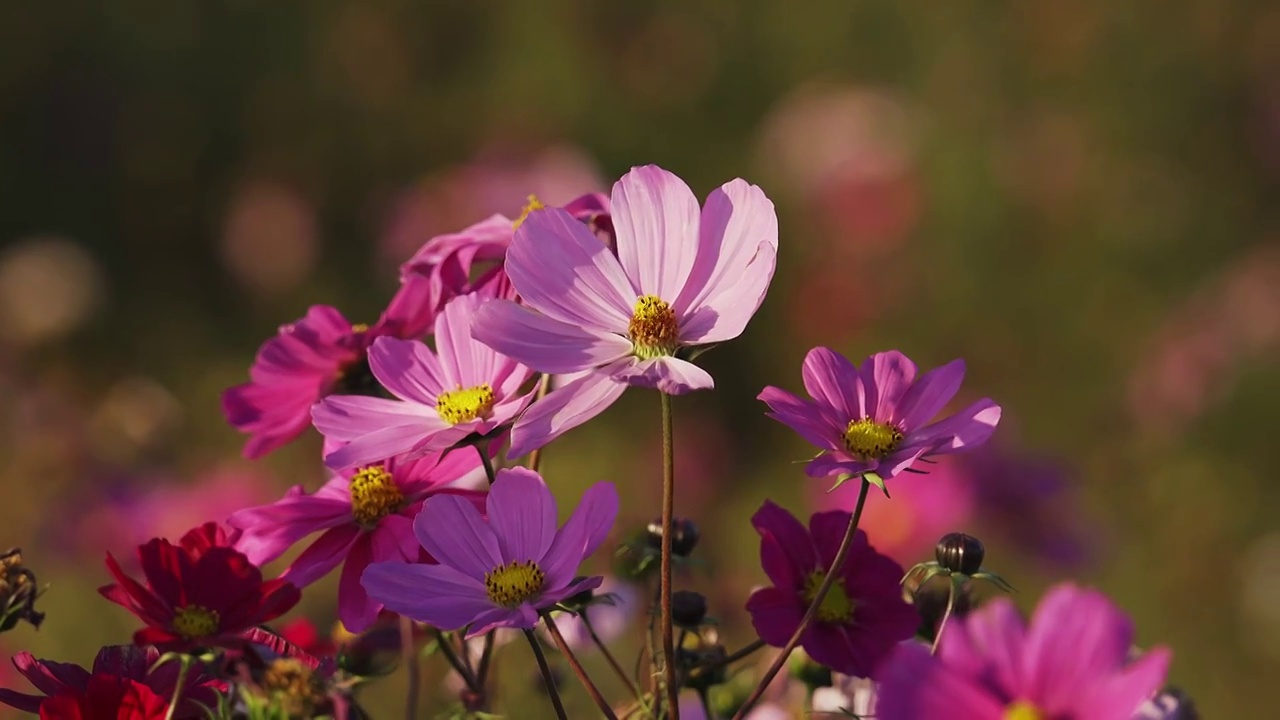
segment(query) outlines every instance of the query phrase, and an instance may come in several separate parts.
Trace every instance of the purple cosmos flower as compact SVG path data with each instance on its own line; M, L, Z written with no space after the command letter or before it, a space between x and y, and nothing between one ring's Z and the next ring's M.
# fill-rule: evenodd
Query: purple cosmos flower
M816 661L844 674L869 678L898 642L912 637L921 620L915 610L902 600L899 582L903 575L902 567L870 546L865 533L858 530L840 576L822 600L816 620L803 635L800 646ZM783 647L800 624L802 618L824 580L851 521L850 513L835 511L813 514L808 531L795 516L768 500L752 518L752 523L761 537L761 564L773 585L753 592L746 605L759 638L773 647Z
M381 384L400 400L361 396L332 396L313 407L315 426L329 440L346 443L326 456L325 461L330 468L354 467L403 453L419 453L446 449L471 435L484 435L513 420L532 398L533 391L519 391L532 372L527 367L473 340L470 334L473 316L485 300L470 294L450 301L435 323L436 352L420 342L381 338L369 350L370 369Z
M1131 664L1128 659L1134 633L1131 621L1101 593L1066 583L1053 587L1041 601L1028 629L1008 598L996 599L949 626L943 636L937 657L920 646L903 645L884 667L879 687L877 715L881 720L912 720L941 717L959 720L1129 720L1161 686L1171 656L1167 649L1157 648Z
M691 190L676 176L652 165L634 169L614 184L611 206L617 254L564 210L546 209L531 213L514 235L505 268L525 305L498 301L482 308L472 329L475 338L541 372L562 374L591 371L552 393L522 416L513 430L511 456L519 456L599 414L619 397L627 385L652 387L673 395L714 386L710 375L684 358L691 348L737 338L762 301L774 271L777 246L777 222L772 204L759 188L737 179L712 192L701 211Z
M576 578L577 566L603 542L617 515L619 499L611 483L598 483L587 490L571 518L557 531L557 503L541 477L528 469L500 470L487 499L487 521L476 507L460 498L448 496L429 499L412 525L417 539L440 564L373 563L364 573L363 583L370 596L393 611L446 631L471 626L467 636L475 636L497 627L534 628L539 612L574 594L601 585L602 577Z
M814 400L806 400L773 386L767 387L757 396L770 407L769 416L787 425L823 451L805 467L809 477L875 472L884 480L909 469L917 460L979 446L989 438L1000 419L1001 408L988 398L981 399L956 414L932 424L926 425L957 393L964 375L964 363L960 359L916 377L916 365L898 351L878 353L866 359L858 369L845 356L820 346L807 353L802 372L805 389Z
M401 456L356 470L339 473L314 493L307 494L297 485L275 503L242 510L233 514L227 523L243 532L236 545L255 564L270 562L310 534L321 533L294 561L281 577L302 588L344 564L338 590L338 615L346 629L358 633L372 625L383 606L368 596L359 578L371 562L404 563L421 561L421 549L413 534L412 521L426 498L443 495L483 508L484 493L444 487L481 464L475 452L455 452L442 456L436 453L412 460Z

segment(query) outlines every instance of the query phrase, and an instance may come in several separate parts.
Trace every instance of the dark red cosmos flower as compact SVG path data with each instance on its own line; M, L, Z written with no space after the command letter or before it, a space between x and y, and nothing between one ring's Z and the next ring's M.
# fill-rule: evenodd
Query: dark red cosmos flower
M118 583L98 589L103 596L133 612L149 626L135 633L134 642L139 645L154 645L162 651L180 651L212 646L237 646L244 642L239 636L242 632L279 616L294 606L300 599L300 591L289 582L280 579L264 581L260 569L251 563L244 554L230 547L225 532L215 523L211 522L189 531L176 546L164 538L156 538L138 547L139 558L146 581L145 586L123 573L116 559L107 553L107 566Z
M37 659L28 652L20 652L13 657L14 667L44 696L22 693L7 689L0 689L0 702L27 712L38 712L46 696L85 693L92 675L114 676L142 683L157 695L167 700L173 696L180 669L179 662L168 662L149 672L150 668L159 660L160 652L154 648L143 648L127 645L104 647L97 653L91 671L74 664ZM194 664L184 679L180 705L174 716L180 720L202 718L206 715L200 706L216 707L218 694L226 689L226 683L206 674L202 666Z
M71 689L43 701L39 708L39 717L43 720L164 720L168 707L166 699L157 694L145 685L134 680L114 675L93 674L83 689Z

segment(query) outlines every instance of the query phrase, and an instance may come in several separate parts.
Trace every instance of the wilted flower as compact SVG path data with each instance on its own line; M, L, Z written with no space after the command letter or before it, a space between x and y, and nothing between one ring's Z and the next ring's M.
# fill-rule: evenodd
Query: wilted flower
M591 371L551 393L521 417L513 432L511 455L517 456L537 448L604 411L630 385L652 387L672 395L714 386L710 375L686 359L694 348L733 339L740 334L762 301L773 274L777 247L777 223L772 204L759 188L737 179L712 192L701 212L692 191L674 175L653 165L634 169L614 184L611 207L617 247L616 255L569 214L552 208L533 212L518 229L507 256L506 270L525 305L503 300L485 305L472 328L475 338L541 372L561 374Z
M769 416L786 424L823 452L805 466L810 477L826 477L839 474L857 475L874 472L886 480L931 457L979 446L990 437L1000 419L1001 408L985 397L946 419L926 425L957 393L964 375L964 361L957 360L916 377L916 365L897 350L871 355L859 369L842 355L821 346L810 351L803 362L804 387L813 400L806 400L773 386L765 388L758 397L770 407Z
M0 702L26 712L38 713L46 696L86 693L92 676L109 676L138 682L146 686L156 695L167 700L174 695L180 670L180 663L176 661L167 662L151 670L160 658L160 652L152 647L141 648L134 646L110 646L100 649L96 656L91 671L74 664L37 659L28 652L17 653L12 660L15 667L42 695L27 694L0 688ZM218 695L225 690L226 683L205 673L203 666L197 663L191 666L184 678L180 706L173 716L178 720L206 717L201 705L216 708Z
M146 582L145 586L125 574L111 553L107 553L107 567L118 583L98 588L104 597L128 609L149 625L133 635L137 645L154 645L161 650L186 650L217 645L241 645L240 633L281 615L298 603L301 594L292 583L281 579L264 581L260 570L243 554L229 545L225 532L213 522L189 531L177 546L162 538L153 539L137 549Z
M526 367L471 338L473 319L484 300L472 294L452 299L435 323L436 348L434 352L422 342L380 338L369 351L369 366L375 377L398 400L357 396L331 396L315 406L312 412L317 429L330 441L344 443L325 456L326 464L335 469L369 464L396 455L444 450L471 436L483 436L508 423L532 400L533 390L520 391L532 372Z
M858 530L838 579L834 582L820 604L816 619L801 637L801 646L813 659L842 674L870 677L898 642L912 637L919 623L919 615L901 598L899 583L904 571L898 564L869 546L866 534ZM752 518L752 524L761 536L760 561L773 586L754 591L746 604L758 636L769 645L783 648L797 628L824 580L851 521L850 513L835 511L813 514L807 531L797 518L768 500Z
M11 630L20 621L25 621L38 628L45 617L44 613L35 610L34 604L40 593L34 573L23 565L22 554L20 548L14 548L0 554L0 632Z
M1131 621L1102 594L1067 583L1052 588L1042 600L1028 628L1010 600L997 598L949 626L942 637L937 656L918 644L904 644L893 655L880 676L877 715L881 720L912 720L942 717L989 720L1128 720L1162 684L1170 657L1168 650L1158 647L1133 663L1128 660L1134 632Z
M438 452L413 460L400 455L379 463L338 473L316 492L307 494L300 485L292 488L276 503L240 510L227 519L230 526L243 532L235 544L255 564L262 565L277 558L302 539L314 533L321 533L280 576L301 588L311 584L342 564L343 568L338 590L338 616L349 631L360 632L370 627L382 606L368 596L359 580L364 570L371 562L419 562L421 550L413 534L412 523L425 499L441 493L458 496L483 507L483 492L445 488L481 463L474 452L455 452L442 456Z
M365 572L362 580L370 596L393 611L447 631L469 627L468 636L475 636L497 627L532 628L538 623L538 613L585 589L599 587L601 577L577 578L578 565L605 540L618 511L618 497L611 483L598 483L587 490L577 510L558 531L556 501L539 474L522 468L500 471L487 499L487 520L473 504L452 495L430 498L414 522L414 535L439 564L374 563Z

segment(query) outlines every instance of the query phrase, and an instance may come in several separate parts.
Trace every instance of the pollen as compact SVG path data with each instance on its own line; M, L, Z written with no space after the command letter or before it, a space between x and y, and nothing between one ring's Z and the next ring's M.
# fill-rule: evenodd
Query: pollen
M903 433L892 425L875 422L867 417L849 422L843 438L845 446L850 453L863 459L882 459L895 450L904 437Z
M667 303L655 296L645 295L637 299L634 311L628 326L628 332L634 346L634 351L637 356L647 359L673 354L679 343L677 319L675 313Z
M534 561L518 562L513 562L500 566L485 575L485 583L488 596L491 601L498 605L510 608L516 607L539 593L545 581L545 575L541 568Z
M172 629L184 638L189 640L195 638L205 637L215 634L219 625L219 613L199 605L189 605L176 609L172 622Z
M543 203L539 201L535 195L531 194L527 196L527 201L520 214L512 223L512 230L518 229L531 213L535 211L546 207Z
M364 527L374 527L384 517L400 510L405 505L405 499L399 487L395 484L393 476L381 465L371 465L356 472L351 479L349 489L352 505L352 513L356 521Z
M1003 716L1003 720L1044 720L1047 716L1036 707L1030 703L1025 701L1018 701L1006 708Z
M466 389L460 387L456 390L444 392L439 395L436 402L436 409L441 418L452 425L468 422L483 417L489 413L495 403L496 397L490 385L486 383Z
M831 586L818 608L817 619L822 622L842 624L847 623L852 619L854 604L848 596L842 579L837 579ZM812 573L806 578L803 591L803 597L806 604L812 604L815 597L826 576L825 571L817 570Z
M357 334L367 332L369 329L369 325L365 323L357 323L352 325L351 330L352 334Z

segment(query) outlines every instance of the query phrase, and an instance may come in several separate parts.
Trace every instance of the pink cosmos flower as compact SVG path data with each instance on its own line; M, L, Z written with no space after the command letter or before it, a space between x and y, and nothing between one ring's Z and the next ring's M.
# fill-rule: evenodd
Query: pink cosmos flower
M271 504L241 510L230 517L228 524L243 531L236 545L253 562L260 565L280 557L286 550L313 533L321 533L280 576L302 588L321 578L341 564L343 568L338 591L338 617L349 631L360 632L372 625L383 605L368 596L359 579L370 563L408 563L422 560L420 547L413 534L412 521L426 499L442 494L483 508L484 493L445 487L481 464L475 452L456 452L442 456L436 453L413 459L397 456L380 463L338 473L317 491L308 495L301 486L292 487L283 498Z
M447 631L470 627L469 638L499 627L530 629L537 625L539 612L574 594L601 585L602 577L576 578L581 561L597 549L610 531L618 510L618 496L611 483L598 483L587 490L578 508L558 531L556 502L540 475L525 468L500 470L487 499L488 518L462 498L448 496L429 498L412 526L418 541L440 564L373 563L364 573L363 583L370 596L393 611Z
M511 421L532 400L533 390L519 391L531 374L527 367L471 339L473 319L484 300L473 294L452 299L435 323L436 352L420 342L381 338L369 349L369 364L375 378L399 400L352 395L328 397L312 410L316 427L328 440L346 443L324 457L327 465L335 469L367 464L398 454L427 452L449 448L471 435L485 435Z
M938 656L931 656L927 648L904 644L884 667L878 691L877 717L883 720L912 720L941 717L969 720L1128 720L1161 687L1171 655L1167 649L1156 648L1134 662L1128 662L1134 634L1132 622L1101 593L1066 583L1051 588L1039 605L1028 629L1007 597L996 599L949 626L942 638Z
M965 374L963 360L956 360L916 378L916 365L898 351L877 353L866 359L858 369L847 358L823 346L808 352L801 371L806 390L813 400L805 400L774 386L766 387L758 396L772 411L767 415L787 425L823 452L805 466L810 477L876 472L882 479L891 478L930 456L951 453L983 444L991 435L1000 419L1001 407L985 397L946 419L926 425L955 395Z
M531 213L514 235L505 268L525 305L502 301L487 304L478 315L472 331L476 339L541 372L561 374L592 371L549 395L521 417L513 431L511 456L523 455L604 411L630 384L654 388L673 395L714 386L711 376L685 358L693 348L737 338L762 301L774 271L777 247L777 221L772 204L759 188L737 179L712 192L701 211L692 192L678 177L653 165L634 169L614 184L611 207L617 247L614 253L564 210L546 209Z
M899 582L904 573L902 567L867 544L866 534L858 530L841 574L821 602L816 620L802 636L801 647L816 661L839 673L870 678L897 643L913 636L921 621L916 611L902 600ZM770 646L783 647L800 624L802 618L824 580L851 521L850 513L835 511L813 514L808 531L793 515L768 500L752 518L752 523L761 537L761 564L773 585L753 592L746 606L759 637Z
M336 308L325 305L312 306L304 317L294 323L281 326L277 335L262 345L250 370L250 382L226 389L222 397L223 412L229 424L250 435L243 452L247 458L257 458L283 446L300 435L311 423L310 407L323 397L333 392L370 392L374 390L365 357L369 345L378 337L419 337L430 325L430 312L434 306L430 284L421 279L409 279L402 286L374 327L349 322Z

